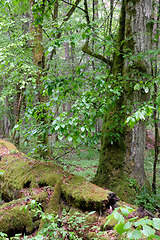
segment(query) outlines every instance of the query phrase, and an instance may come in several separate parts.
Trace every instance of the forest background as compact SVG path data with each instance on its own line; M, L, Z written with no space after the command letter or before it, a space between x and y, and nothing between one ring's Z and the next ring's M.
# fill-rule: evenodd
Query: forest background
M147 26L152 27L151 41L152 45L144 52L135 53L130 47L123 49L123 59L136 60L138 64L138 73L133 73L139 76L140 80L134 80L126 77L125 82L134 93L139 92L152 95L149 100L135 99L129 102L129 107L121 102L124 92L129 90L123 86L122 75L117 69L114 73L112 67L114 55L122 57L121 45L133 37L129 35L124 39L117 40L119 35L118 31L120 24L122 10L125 3L135 5L134 1L100 1L96 0L90 1L49 1L26 1L7 1L1 1L0 16L1 20L0 27L1 34L0 45L0 59L1 63L0 70L0 97L1 105L0 109L1 123L0 133L3 138L10 138L17 146L26 149L32 156L42 159L54 161L59 159L66 154L76 149L89 147L103 150L100 146L100 140L106 136L102 126L110 112L114 113L114 118L109 118L112 124L109 128L108 145L110 149L118 144L118 148L124 133L124 128L133 129L137 122L148 123L148 129L155 129L154 139L155 158L151 183L155 194L156 192L156 176L158 160L158 128L160 99L159 94L159 4L157 0L152 2L153 12ZM100 164L96 182L103 186L106 179L99 180L99 172L102 167ZM149 74L141 64L147 59L149 63ZM133 177L128 180L129 184L136 185ZM121 111L125 108L125 116ZM119 121L119 117L123 119L123 123ZM145 135L145 129L140 134ZM140 177L135 180L141 182ZM117 108L117 103L122 109ZM127 98L131 95L129 91Z

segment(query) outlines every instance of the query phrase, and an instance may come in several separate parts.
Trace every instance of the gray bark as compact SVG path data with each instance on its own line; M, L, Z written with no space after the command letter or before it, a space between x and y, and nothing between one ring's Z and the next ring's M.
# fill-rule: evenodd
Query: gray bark
M125 197L124 192L130 197L130 187L128 179L133 178L136 180L138 185L143 186L145 182L144 160L145 140L145 122L141 120L131 129L127 126L124 125L128 112L128 108L135 112L139 106L146 103L149 99L149 93L145 93L144 89L134 90L134 85L141 82L144 84L150 79L151 67L149 54L146 52L151 49L152 39L152 25L150 21L152 18L152 0L123 0L119 24L119 29L116 42L117 46L113 60L113 66L111 63L111 72L116 80L116 84L120 85L123 90L119 98L117 97L115 101L109 106L105 115L102 130L102 134L100 156L99 166L96 174L94 182L102 186L105 186L115 190L121 198ZM114 89L115 86L111 79L112 88ZM109 97L113 98L113 94L111 92ZM123 106L127 106L124 111Z
M141 0L134 4L134 1L129 1L126 8L126 29L125 35L126 39L132 36L133 38L134 47L133 52L133 56L137 56L140 54L145 53L151 48L152 40L151 41L152 35L152 26L149 21L152 20L152 0ZM144 121L139 121L133 128L129 135L130 137L127 136L126 139L127 151L125 157L125 161L126 171L130 173L130 177L137 179L141 186L144 184L145 175L144 166L145 135L146 131ZM151 74L151 65L148 53L147 55L140 60L135 60L136 58L131 61L125 61L125 69L129 68L129 65L133 65L137 64L137 67L141 67L140 71L144 71L145 74ZM149 98L149 93L143 93L142 89L138 91L137 90L132 93L130 104L133 104L133 110L134 112L137 108L136 102L140 104L144 101L147 101ZM132 77L135 82L139 82L143 79L137 75L133 74L132 73ZM128 149L130 152L128 155ZM130 22L130 26L127 26L129 24ZM127 140L130 138L130 141Z

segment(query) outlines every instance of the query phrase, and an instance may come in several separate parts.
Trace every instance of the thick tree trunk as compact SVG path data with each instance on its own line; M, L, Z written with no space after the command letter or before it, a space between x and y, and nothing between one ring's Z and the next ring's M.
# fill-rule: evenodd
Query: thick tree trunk
M134 85L142 80L144 84L148 80L150 72L150 63L148 55L144 57L145 53L151 48L151 38L152 24L148 21L152 20L152 1L148 0L123 0L122 3L118 35L117 38L117 50L114 55L112 71L114 78L114 84L112 84L112 88L119 87L119 94L109 107L105 116L103 125L102 136L102 142L99 165L94 182L102 186L106 186L118 190L121 197L123 197L124 189L129 192L129 183L127 179L132 178L136 180L138 185L143 186L145 181L144 162L145 138L145 121L140 121L131 129L124 125L128 110L136 111L138 105L141 106L142 102L146 102L149 98L148 94L142 88L139 90L134 90ZM124 54L128 54L129 57L124 57ZM141 53L142 57L139 60L139 55ZM114 99L115 95L109 96Z

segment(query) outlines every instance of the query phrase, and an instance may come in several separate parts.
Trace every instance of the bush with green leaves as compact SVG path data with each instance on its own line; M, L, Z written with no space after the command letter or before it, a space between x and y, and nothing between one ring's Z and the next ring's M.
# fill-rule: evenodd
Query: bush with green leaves
M82 240L83 238L84 233L89 229L89 226L86 221L87 217L96 212L94 211L91 212L86 215L78 212L77 211L73 213L67 213L66 210L63 210L62 214L59 218L59 216L54 216L54 214L47 214L42 212L39 206L40 205L34 204L34 200L32 204L35 209L35 214L37 214L37 212L41 211L41 219L43 223L43 225L41 229L37 234L35 237L30 238L30 239L35 240L43 240L48 239L61 240L68 239L77 240ZM0 238L1 240L5 240L9 239L7 236L7 234L0 232ZM13 240L20 239L21 234L17 234L13 237L9 238ZM27 239L27 235L26 237L25 235L23 239Z
M131 216L130 214L135 211L134 209L127 206L128 207L121 207L117 208L106 218L107 220L104 226L105 227L111 220L115 220L116 222L114 229L122 238L123 239L130 239L128 240L135 239L133 240L142 239L149 239L147 240L155 239L160 240L160 236L157 235L157 232L160 231L160 218L147 219L149 218L147 217L143 217L145 218L138 219L138 216L134 217L129 217Z
M157 209L160 208L160 204L158 204L158 194L157 196L148 192L146 188L144 186L140 194L138 195L137 196L135 200L136 205L140 206L144 208L153 213L157 212Z
M44 224L42 229L40 230L36 236L31 239L33 240L48 239L61 240L66 239L70 239L77 240L75 239L81 240L85 230L89 229L89 225L86 224L86 215L82 214L78 212L72 213L67 213L66 210L63 210L61 217L57 216L56 217L52 214L48 214L42 213L42 220ZM89 212L87 216L88 216L94 213L95 212Z

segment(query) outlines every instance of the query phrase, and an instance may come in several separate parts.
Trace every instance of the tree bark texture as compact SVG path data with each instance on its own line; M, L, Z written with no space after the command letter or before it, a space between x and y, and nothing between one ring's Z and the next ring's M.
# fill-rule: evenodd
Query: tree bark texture
M148 101L149 97L149 93L145 93L144 89L134 90L135 84L140 83L145 84L149 78L150 74L150 65L149 54L146 53L151 47L152 25L150 21L152 18L152 1L148 0L123 0L122 3L118 34L116 44L116 50L114 54L113 63L111 70L113 77L106 81L111 81L112 87L114 89L118 86L120 86L119 90L120 94L114 101L113 99L111 106L108 106L104 120L102 132L102 141L99 166L95 178L95 183L115 189L124 192L125 188L127 192L127 182L129 178L136 179L138 185L143 186L145 181L144 161L145 139L145 122L140 120L132 129L124 125L125 120L129 110L135 112L138 106L142 106L141 104ZM110 97L114 99L112 93Z

